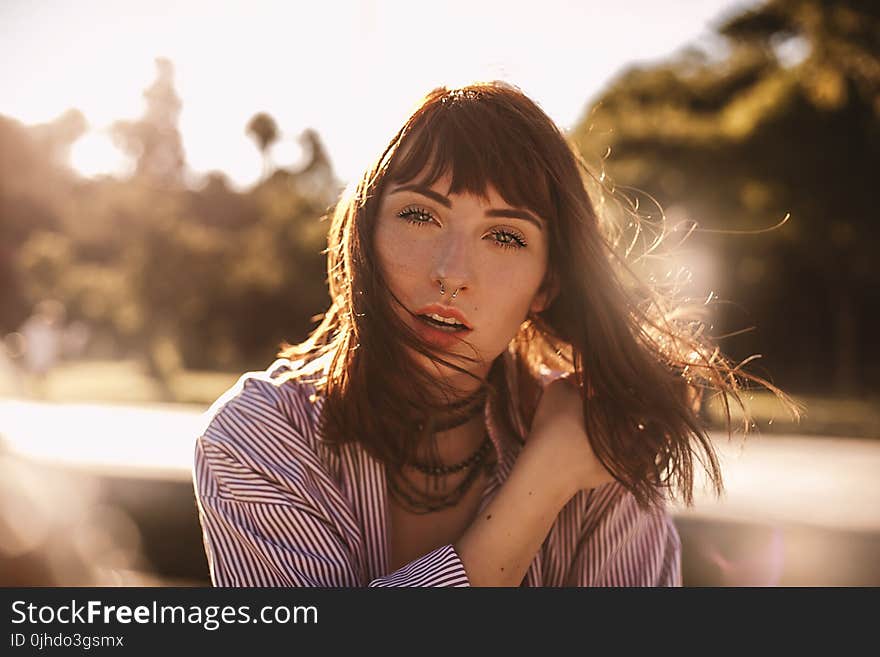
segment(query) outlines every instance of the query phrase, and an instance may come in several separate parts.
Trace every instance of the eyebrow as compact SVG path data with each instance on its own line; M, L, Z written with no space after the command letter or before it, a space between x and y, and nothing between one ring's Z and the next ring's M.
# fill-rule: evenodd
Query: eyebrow
M484 214L489 217L502 217L519 219L527 221L535 225L539 230L543 231L543 221L538 218L532 213L525 210L510 208L490 208ZM452 203L449 198L427 187L416 184L408 184L394 188L391 193L410 191L417 193L431 199L447 208L452 208Z

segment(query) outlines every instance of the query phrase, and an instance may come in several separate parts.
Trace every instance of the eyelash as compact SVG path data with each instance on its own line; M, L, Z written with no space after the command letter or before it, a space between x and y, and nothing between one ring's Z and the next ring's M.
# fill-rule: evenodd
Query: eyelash
M526 247L527 243L524 237L508 230L500 229L492 232L495 237L502 236L512 241L503 242L495 241L496 245L504 249L513 249L518 250ZM429 222L418 219L412 219L413 216L430 219L434 218L432 214L426 210L418 207L407 207L396 215L409 223L419 227Z

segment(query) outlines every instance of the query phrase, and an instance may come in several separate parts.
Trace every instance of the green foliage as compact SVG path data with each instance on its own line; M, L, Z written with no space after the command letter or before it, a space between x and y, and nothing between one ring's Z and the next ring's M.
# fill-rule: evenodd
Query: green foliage
M328 189L337 186L328 166L315 177L282 170L253 189L241 193L231 190L221 174L211 174L202 189L190 190L138 173L128 179L81 180L48 155L32 129L0 117L0 168L11 173L0 188L0 234L3 238L0 262L4 290L0 321L4 333L16 329L39 300L50 297L64 302L69 319L85 321L102 344L113 344L113 355L140 355L151 373L173 387L178 367L237 370L262 366L273 357L281 340L302 340L313 325L312 317L327 308L325 274L326 224L319 221L327 209Z
M872 337L878 330L880 275L872 264L876 251L874 186L870 183L880 166L880 4L853 0L775 0L727 21L719 30L728 38L729 54L722 62L690 54L672 62L630 71L619 78L583 119L571 135L590 161L611 152L601 165L612 182L650 192L673 217L698 222L701 228L734 232L695 234L690 243L715 253L725 274L715 293L749 308L748 315L732 305L719 309L717 335L757 324L760 333L736 338L728 347L737 356L767 351L766 364L778 381L794 389L851 392L880 387L880 354ZM776 225L788 213L792 219L778 230L740 236L735 231L755 231Z
M30 287L28 291L29 295L38 298L49 297L59 285L66 271L71 266L71 247L68 239L59 233L40 231L30 235L19 252L18 267L23 272Z

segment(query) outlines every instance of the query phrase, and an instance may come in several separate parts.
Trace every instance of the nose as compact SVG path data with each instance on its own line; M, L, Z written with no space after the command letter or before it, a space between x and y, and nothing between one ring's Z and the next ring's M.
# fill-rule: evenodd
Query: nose
M450 299L452 294L458 290L457 297L472 285L471 253L464 235L456 235L454 231L448 231L438 242L431 270L431 278L433 285L439 286L440 280L447 291L445 299Z

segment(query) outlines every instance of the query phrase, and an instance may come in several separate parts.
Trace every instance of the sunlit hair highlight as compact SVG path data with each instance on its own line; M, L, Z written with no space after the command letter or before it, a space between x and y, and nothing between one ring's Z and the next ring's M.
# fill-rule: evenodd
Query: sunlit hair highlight
M416 182L429 187L445 175L451 178L449 193L485 196L491 185L510 206L528 209L545 219L549 252L544 289L554 291L548 308L525 319L511 342L521 384L519 412L529 427L541 395L541 375L549 370L568 372L581 391L587 432L596 456L644 507L673 497L692 504L695 460L701 464L717 494L724 488L716 454L697 410L704 389L741 403L740 390L750 382L768 387L788 402L780 390L727 361L705 332L699 314L659 286L648 284L632 265L637 258L625 230L597 212L589 193L606 194L552 120L518 89L505 83L493 82L433 90L420 103L360 181L344 193L332 214L327 248L330 307L308 339L299 345L286 345L280 355L298 363L291 377L311 382L325 398L320 434L330 446L356 441L395 472L431 437L432 421L457 394L436 373L417 364L406 348L463 373L476 356L450 358L430 347L395 313L393 303L403 307L390 291L378 264L374 236L379 206L390 185ZM497 358L483 383L499 414L495 420L515 434L504 386L503 359Z

